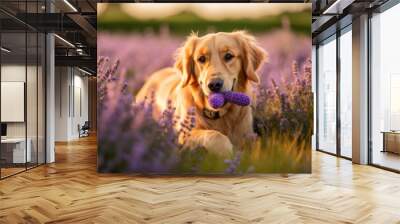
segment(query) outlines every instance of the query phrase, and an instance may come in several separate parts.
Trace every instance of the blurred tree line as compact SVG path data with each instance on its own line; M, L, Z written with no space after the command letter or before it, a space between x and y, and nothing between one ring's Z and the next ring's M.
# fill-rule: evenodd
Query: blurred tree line
M264 16L257 19L236 19L214 20L208 20L188 11L184 11L169 17L161 19L156 19L140 20L129 15L122 10L120 10L118 6L109 6L98 18L98 30L100 31L105 30L110 32L114 31L125 32L144 32L148 31L159 32L164 27L168 27L170 33L181 35L187 35L189 30L198 31L200 35L213 31L225 31L229 32L233 30L245 29L253 33L257 33L266 32L290 24L290 30L310 36L311 34L311 13L308 9L300 12L285 12L278 15L268 16Z

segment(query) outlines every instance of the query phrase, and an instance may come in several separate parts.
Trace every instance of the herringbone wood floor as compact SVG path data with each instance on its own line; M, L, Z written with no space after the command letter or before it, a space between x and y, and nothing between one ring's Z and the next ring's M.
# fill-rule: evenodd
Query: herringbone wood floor
M7 179L0 181L0 223L173 223L382 223L400 223L400 175L368 166L352 165L350 161L336 158L316 151L313 155L313 173L309 175L270 175L224 178L218 177L139 177L124 175L105 175L96 173L96 139L92 137L67 144L58 144L56 150L57 163L40 167Z

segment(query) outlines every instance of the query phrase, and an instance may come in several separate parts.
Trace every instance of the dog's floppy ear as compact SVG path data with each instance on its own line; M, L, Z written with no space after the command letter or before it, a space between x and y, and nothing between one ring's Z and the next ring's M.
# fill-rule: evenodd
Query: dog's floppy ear
M193 33L187 38L187 39L183 46L177 50L176 54L175 63L175 67L179 70L180 70L182 74L181 83L182 87L184 87L189 84L189 83L191 79L194 75L194 64L193 55L195 47L196 41L198 38L197 34Z
M244 31L237 31L233 33L233 34L239 43L241 47L242 51L242 55L241 55L243 62L242 61L243 70L249 80L259 83L260 81L256 71L260 68L263 63L267 61L268 55L266 51L257 45L255 38Z

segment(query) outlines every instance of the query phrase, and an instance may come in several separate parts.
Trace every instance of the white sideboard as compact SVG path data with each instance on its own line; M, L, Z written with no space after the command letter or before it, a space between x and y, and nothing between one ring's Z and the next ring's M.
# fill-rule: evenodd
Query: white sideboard
M27 140L25 143L25 138L8 138L4 139L1 139L1 144L3 145L7 145L7 147L13 147L12 160L13 163L20 163L31 162L31 158L32 156L31 152L32 142L30 138L27 138ZM25 149L25 144L27 143L26 152Z
M390 131L386 131L388 132L382 132L383 134L383 148L382 152L390 152L398 154L400 154L400 132Z

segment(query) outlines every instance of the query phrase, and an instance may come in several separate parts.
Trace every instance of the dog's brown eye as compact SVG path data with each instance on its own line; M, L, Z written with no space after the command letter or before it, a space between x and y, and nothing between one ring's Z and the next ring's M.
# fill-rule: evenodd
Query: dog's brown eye
M206 59L206 57L204 56L200 56L198 59L199 62L201 63L205 63Z
M224 57L225 61L230 61L234 56L232 54L228 53L226 53Z

